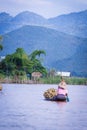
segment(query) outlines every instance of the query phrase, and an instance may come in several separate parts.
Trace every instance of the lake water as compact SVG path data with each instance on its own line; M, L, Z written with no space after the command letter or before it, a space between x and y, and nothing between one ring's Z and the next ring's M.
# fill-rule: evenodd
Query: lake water
M68 102L58 102L48 101L44 100L43 94L45 90L46 90L49 88L57 88L57 85L38 85L12 84L2 84L3 88L2 92L0 92L0 130L87 130L87 86L72 86L68 85L69 97L70 101Z

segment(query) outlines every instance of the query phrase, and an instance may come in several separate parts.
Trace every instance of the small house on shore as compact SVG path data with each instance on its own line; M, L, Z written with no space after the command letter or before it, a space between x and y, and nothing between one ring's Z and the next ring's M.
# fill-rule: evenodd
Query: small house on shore
M42 73L38 72L33 72L32 75L33 80L36 80L40 78L41 76L42 78Z

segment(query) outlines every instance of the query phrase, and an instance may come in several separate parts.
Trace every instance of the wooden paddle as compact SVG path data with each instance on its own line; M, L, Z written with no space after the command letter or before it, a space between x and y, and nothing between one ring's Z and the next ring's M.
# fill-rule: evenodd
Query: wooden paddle
M67 99L66 97L67 102L69 102L69 98L67 94Z

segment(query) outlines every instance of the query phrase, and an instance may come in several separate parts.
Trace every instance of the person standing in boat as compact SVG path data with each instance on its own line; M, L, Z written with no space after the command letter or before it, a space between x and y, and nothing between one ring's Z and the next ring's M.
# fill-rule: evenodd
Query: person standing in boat
M58 84L58 93L57 91L58 95L61 95L68 96L68 92L66 83L64 79L62 78L61 82Z

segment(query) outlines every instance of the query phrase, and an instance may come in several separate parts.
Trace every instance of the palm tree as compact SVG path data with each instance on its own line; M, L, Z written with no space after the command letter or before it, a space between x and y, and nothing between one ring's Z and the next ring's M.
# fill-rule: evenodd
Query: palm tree
M36 50L30 54L29 57L30 59L33 63L33 71L38 71L42 73L46 74L46 70L41 63L40 59L37 58L40 57L41 54L47 55L46 54L44 50Z
M2 40L2 36L0 36L0 51L3 50L3 47L1 43Z
M3 47L0 43L0 51L3 50Z
M31 60L35 60L38 55L40 57L41 54L47 55L46 54L44 50L35 50L35 51L31 53L30 58Z

